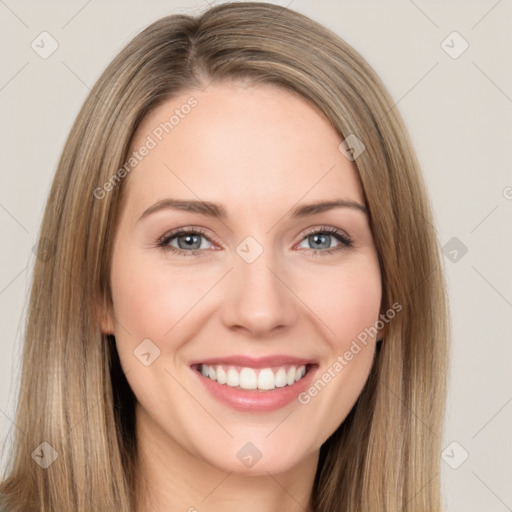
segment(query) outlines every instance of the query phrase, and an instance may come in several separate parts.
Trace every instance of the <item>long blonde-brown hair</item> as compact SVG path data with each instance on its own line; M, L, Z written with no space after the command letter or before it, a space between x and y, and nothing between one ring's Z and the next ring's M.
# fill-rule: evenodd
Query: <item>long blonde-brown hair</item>
M130 42L103 72L80 110L63 151L49 195L42 224L25 331L22 377L10 463L0 487L1 502L9 511L86 512L93 510L129 511L134 509L137 451L134 427L134 398L120 366L113 337L101 333L97 313L98 302L110 313L112 304L109 279L112 242L124 180L99 198L97 192L125 163L134 133L144 116L154 107L180 93L206 87L211 82L247 80L255 84L272 84L300 94L323 113L343 140L351 134L363 141L366 149L354 162L363 188L382 273L382 312L398 301L403 310L389 323L364 390L348 417L322 446L312 499L315 512L433 512L441 510L439 475L442 421L445 402L448 328L445 287L437 238L422 176L404 125L386 89L365 60L339 37L312 20L289 9L268 3L245 2L216 5L199 16L171 15L153 23ZM45 469L35 462L41 453L57 459Z

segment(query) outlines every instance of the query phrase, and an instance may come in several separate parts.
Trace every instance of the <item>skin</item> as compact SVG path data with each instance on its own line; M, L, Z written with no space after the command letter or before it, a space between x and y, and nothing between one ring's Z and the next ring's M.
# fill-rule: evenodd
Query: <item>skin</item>
M346 417L367 381L378 334L306 405L295 401L276 412L246 413L234 410L212 397L189 367L189 361L236 354L258 356L286 354L318 361L317 378L348 350L355 337L378 320L382 289L378 259L367 215L356 208L337 208L301 218L290 219L290 209L305 203L341 198L365 204L354 166L337 148L342 140L322 115L300 96L275 87L223 83L208 86L205 91L188 91L159 106L145 117L134 138L132 150L140 147L155 128L193 95L199 104L125 177L125 199L115 234L111 280L114 310L102 323L103 332L114 334L122 366L137 400L136 422L140 459L139 511L183 510L214 511L308 511L320 447ZM148 207L165 197L216 202L227 210L227 218L222 220L187 211L166 209L137 220ZM201 254L183 257L157 246L157 240L173 229L202 227ZM248 264L235 250L248 235L254 238L264 251L254 262ZM133 354L143 339L150 339L161 353L148 367ZM239 450L250 441L263 455L250 469L236 457ZM328 238L319 241L322 254L314 255L315 243L303 231L316 227ZM353 247L346 247L321 226L336 227L352 239ZM176 236L169 244L179 248ZM328 248L341 249L327 254Z

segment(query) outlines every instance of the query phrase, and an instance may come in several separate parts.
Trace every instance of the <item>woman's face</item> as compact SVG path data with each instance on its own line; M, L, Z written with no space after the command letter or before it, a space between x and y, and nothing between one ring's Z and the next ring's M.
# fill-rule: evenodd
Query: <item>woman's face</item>
M361 188L352 162L338 149L342 141L325 118L303 99L290 92L268 86L217 85L178 96L150 112L139 127L130 151L137 151L137 163L126 179L125 199L115 234L111 279L115 321L105 320L103 331L114 333L122 366L137 400L137 433L157 440L160 453L187 453L228 472L281 473L314 455L350 412L370 372L377 336L368 333L378 320L382 286L378 261ZM346 206L315 207L305 205L344 201Z

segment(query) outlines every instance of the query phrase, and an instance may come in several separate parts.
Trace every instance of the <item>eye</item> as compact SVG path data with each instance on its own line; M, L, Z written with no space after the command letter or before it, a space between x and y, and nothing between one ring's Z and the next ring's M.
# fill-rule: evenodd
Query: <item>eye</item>
M201 228L193 227L186 227L166 234L157 241L157 246L167 251L183 256L199 256L204 255L208 248L208 243L202 243L206 240L212 243ZM312 247L304 247L313 251L312 255L328 255L352 246L352 240L343 232L336 228L328 226L323 226L311 229L301 234L304 240L300 243L306 243ZM333 247L331 246L332 242L339 242Z
M157 242L157 246L174 253L184 256L190 256L201 255L207 247L208 244L204 244L202 240L209 240L201 229L193 227L195 228L182 228L173 232L168 233Z
M306 243L311 246L305 248L313 250L313 255L328 255L352 246L352 240L342 231L336 228L328 226L322 226L319 228L312 228L301 235L305 238L302 244ZM338 242L338 244L333 247L331 245L332 242Z

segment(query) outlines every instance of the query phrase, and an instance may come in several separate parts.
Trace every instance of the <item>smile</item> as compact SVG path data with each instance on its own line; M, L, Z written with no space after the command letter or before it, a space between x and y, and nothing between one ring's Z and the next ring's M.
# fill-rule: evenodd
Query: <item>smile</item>
M228 365L214 364L210 365L204 364L195 365L196 370L200 372L203 376L222 385L245 390L254 390L267 391L292 385L301 380L306 374L311 365L284 365L276 367L257 368Z
M293 403L298 404L297 397L310 385L319 366L314 360L288 356L270 356L257 358L244 356L227 356L190 362L190 368L197 377L199 382L211 397L232 409L247 413L269 413L283 408Z

